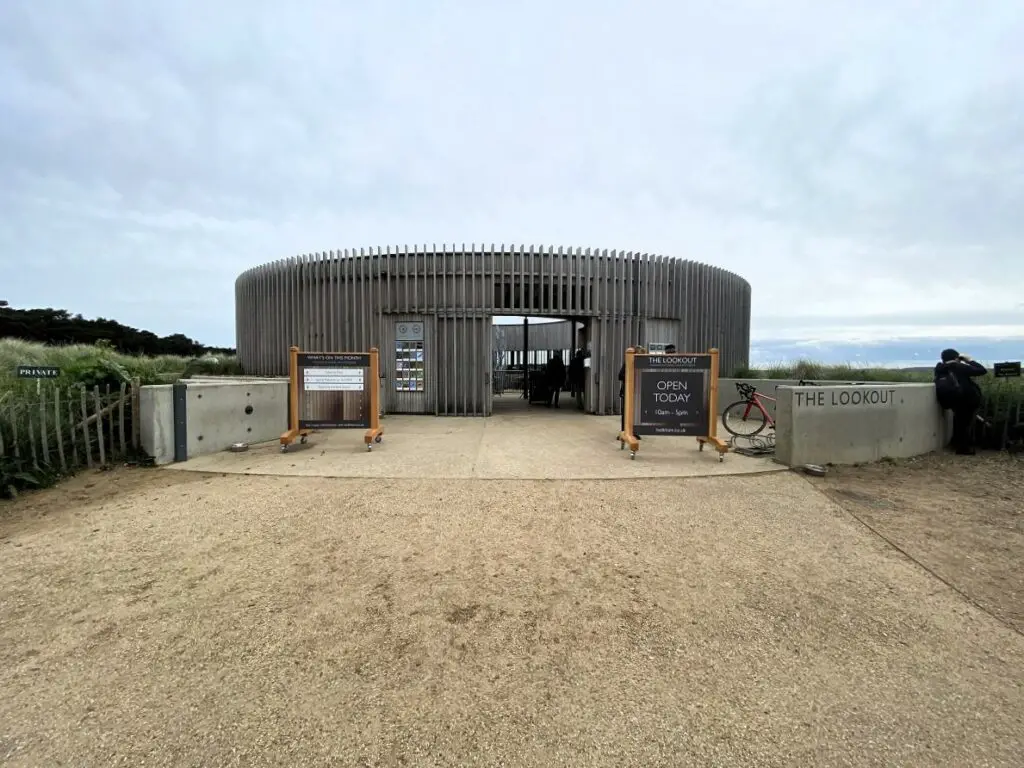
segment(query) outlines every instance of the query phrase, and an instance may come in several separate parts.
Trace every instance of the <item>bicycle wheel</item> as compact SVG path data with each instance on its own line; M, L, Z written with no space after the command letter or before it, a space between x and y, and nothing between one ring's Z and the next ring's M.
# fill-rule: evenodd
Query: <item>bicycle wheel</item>
M737 401L726 408L722 417L724 429L736 437L752 437L764 430L768 423L765 413L758 406L747 401Z

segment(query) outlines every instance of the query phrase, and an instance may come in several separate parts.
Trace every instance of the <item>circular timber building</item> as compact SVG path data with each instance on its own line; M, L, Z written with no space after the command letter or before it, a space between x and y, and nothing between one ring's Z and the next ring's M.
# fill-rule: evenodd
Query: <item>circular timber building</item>
M720 348L723 377L748 363L752 288L744 278L723 269L689 260L630 252L572 248L464 246L366 249L325 252L285 259L247 270L235 281L237 353L247 375L286 375L291 344L310 351L362 351L376 346L380 351L383 406L387 412L450 415L490 415L493 406L494 316L512 316L569 320L569 335L562 347L587 349L586 411L600 415L619 412L617 375L628 345L674 343L681 352Z

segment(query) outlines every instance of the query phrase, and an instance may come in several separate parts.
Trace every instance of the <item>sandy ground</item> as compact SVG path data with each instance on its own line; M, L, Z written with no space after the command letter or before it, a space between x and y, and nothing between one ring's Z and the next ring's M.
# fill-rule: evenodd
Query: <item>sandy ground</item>
M203 475L152 469L87 475L0 509L0 763L11 766L449 765L1018 766L1024 750L1024 638L901 554L795 474L681 479L592 481L370 480Z
M971 600L1019 631L1024 632L1024 497L1024 459L1015 459L1004 453L967 458L948 454L937 454L909 460L854 467L831 468L826 478L817 482L831 498Z

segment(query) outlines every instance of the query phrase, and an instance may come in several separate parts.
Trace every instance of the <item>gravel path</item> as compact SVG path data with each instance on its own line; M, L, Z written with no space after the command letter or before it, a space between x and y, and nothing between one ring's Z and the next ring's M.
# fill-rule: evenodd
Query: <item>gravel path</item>
M1024 751L1024 640L883 543L796 475L606 482L373 481L204 475L154 471L124 472L72 482L0 511L0 764L11 766L85 765L178 766L450 765L1017 766Z

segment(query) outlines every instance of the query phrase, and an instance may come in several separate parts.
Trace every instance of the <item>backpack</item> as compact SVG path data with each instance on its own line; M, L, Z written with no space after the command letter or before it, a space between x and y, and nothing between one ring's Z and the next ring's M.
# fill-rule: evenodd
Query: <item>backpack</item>
M961 398L962 390L961 384L958 378L953 371L948 368L938 375L935 380L935 387L937 399L940 406L944 409L950 409L954 407Z

